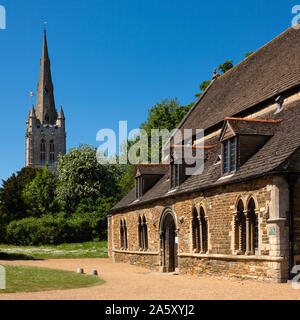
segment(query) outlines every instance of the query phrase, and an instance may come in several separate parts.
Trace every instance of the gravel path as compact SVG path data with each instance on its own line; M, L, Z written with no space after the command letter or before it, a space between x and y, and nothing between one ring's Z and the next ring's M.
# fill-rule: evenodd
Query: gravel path
M106 282L104 285L86 288L59 290L31 293L22 293L0 294L0 299L35 299L62 299L66 300L73 299L81 299L85 300L94 299L120 300L131 299L156 300L165 299L187 299L191 300L198 299L295 299L300 300L300 289L296 290L292 289L291 284L279 284L267 283L249 280L244 281L219 279L186 275L169 275L152 272L144 268L121 263L114 264L110 259L51 259L47 260L25 261L0 261L0 264L25 265L76 271L77 267L82 267L87 274L93 269L97 269L99 274Z

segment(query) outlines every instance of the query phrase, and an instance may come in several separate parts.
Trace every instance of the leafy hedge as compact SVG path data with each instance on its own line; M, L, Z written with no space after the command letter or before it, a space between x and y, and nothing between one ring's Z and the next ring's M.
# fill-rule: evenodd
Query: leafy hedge
M106 239L107 233L107 217L106 213L93 212L89 213L73 214L72 216L62 213L55 215L45 215L39 218L33 217L26 218L19 220L10 222L7 226L6 231L6 243L17 245L29 245L54 244L100 240Z

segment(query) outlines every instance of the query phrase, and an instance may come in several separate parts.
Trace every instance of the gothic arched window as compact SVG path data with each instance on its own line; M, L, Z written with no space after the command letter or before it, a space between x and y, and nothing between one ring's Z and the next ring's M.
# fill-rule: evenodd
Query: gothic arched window
M138 232L139 244L139 248L142 249L143 249L143 236L142 221L141 217L139 215L138 224Z
M123 222L121 218L120 223L120 248L123 249L124 247L124 231Z
M248 235L247 240L249 241L248 248L249 253L254 254L255 254L255 250L259 249L258 248L258 219L255 210L255 203L253 198L251 197L248 203L247 213L248 225Z
M124 242L123 240L124 244L124 249L127 249L128 248L127 235L127 230L126 221L124 218L123 220L124 236Z
M54 143L53 141L50 141L49 148L49 158L50 162L54 162L55 158L55 154Z
M237 206L237 212L235 218L235 229L234 233L235 237L235 249L238 253L243 254L245 254L246 250L246 218L244 212L244 205L242 200L240 199Z
M147 224L145 216L143 216L142 226L143 234L143 249L146 250L148 249L148 233Z
M200 212L200 224L201 242L201 251L202 253L206 253L208 249L208 232L207 221L205 217L205 213L203 208L201 205Z
M198 215L196 208L194 208L192 214L192 239L193 251L195 252L199 252L200 250L200 226L199 222Z
M40 159L41 163L44 163L46 160L46 147L45 140L42 139L41 141L40 148Z
M142 250L147 250L148 248L148 231L147 224L145 216L144 215L142 219L139 215L138 226L139 246L139 248Z

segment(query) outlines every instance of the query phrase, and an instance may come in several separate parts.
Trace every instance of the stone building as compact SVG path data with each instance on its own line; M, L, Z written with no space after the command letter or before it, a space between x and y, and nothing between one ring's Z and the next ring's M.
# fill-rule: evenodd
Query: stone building
M54 163L56 162L59 154L66 154L66 148L65 115L61 106L59 114L57 114L54 98L53 90L53 86L51 74L46 35L46 29L44 32L44 37L42 55L40 62L40 75L37 93L37 104L35 109L33 105L29 113L26 123L26 145L25 150L26 156L26 166L43 168L47 162L51 170L55 169Z
M136 188L132 190L112 209L108 219L108 234L109 254L115 262L127 262L163 272L174 272L225 277L250 278L275 282L284 282L290 277L293 266L300 263L300 146L300 31L291 28L261 48L223 75L214 74L213 80L179 125L177 129L204 129L204 170L202 174L188 176L184 174L184 164L179 165L172 161L172 147L170 165L150 165L141 164L136 166ZM200 147L200 141L193 139L194 148Z

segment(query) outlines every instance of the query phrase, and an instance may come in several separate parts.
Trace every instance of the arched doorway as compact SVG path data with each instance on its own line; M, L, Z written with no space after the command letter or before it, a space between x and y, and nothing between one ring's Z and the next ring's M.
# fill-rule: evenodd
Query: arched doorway
M160 228L160 238L161 264L160 262L162 272L175 272L178 266L177 251L177 231L175 219L173 213L169 208L163 212L161 219Z

